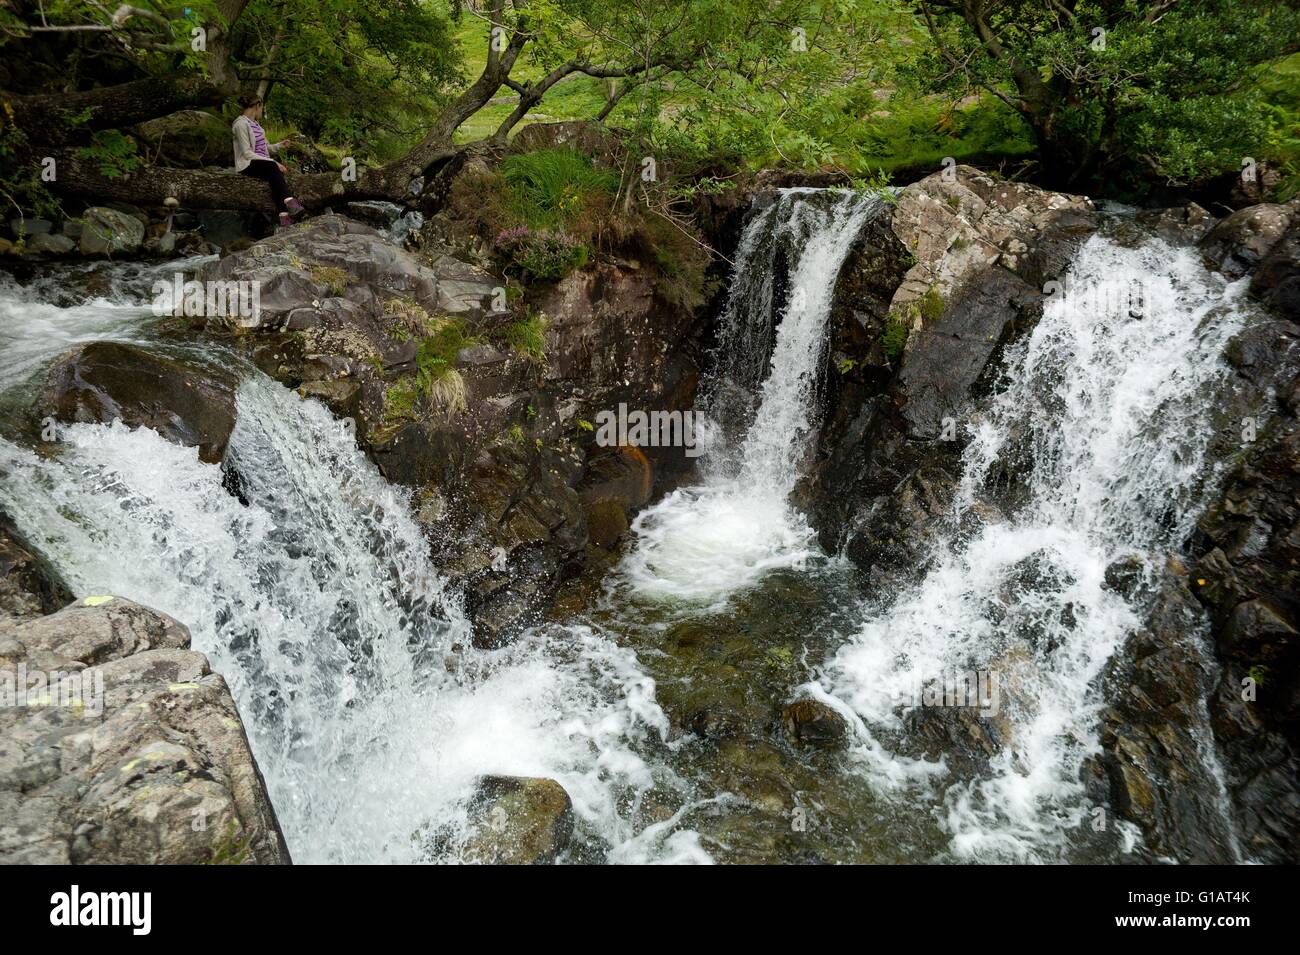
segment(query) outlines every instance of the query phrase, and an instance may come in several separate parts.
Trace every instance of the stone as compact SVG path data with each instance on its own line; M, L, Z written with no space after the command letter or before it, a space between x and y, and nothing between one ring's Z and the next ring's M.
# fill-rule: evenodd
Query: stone
M1248 273L1264 260L1286 233L1294 213L1291 206L1269 203L1262 203L1236 211L1219 222L1199 243L1199 248L1208 267L1221 271L1229 279L1237 279Z
M235 422L235 379L209 368L200 370L126 344L102 341L77 347L53 365L36 404L38 418L49 415L65 423L105 423L116 419L131 427L149 427L174 443L198 448L200 460L212 463L221 461Z
M120 210L101 206L88 208L82 216L83 227L80 237L80 251L87 255L110 255L138 251L144 239L145 226L138 218Z
M15 689L17 705L0 707L0 819L0 863L122 864L289 863L290 857L235 704L223 677L211 671L206 657L189 649L189 631L173 618L114 595L90 595L49 616L0 623L0 672ZM49 690L37 694L32 676L47 673ZM17 701L20 674L27 681Z
M480 779L470 807L472 833L464 845L462 857L465 862L481 864L534 865L552 864L568 845L573 831L574 819L571 798L560 784L551 779L507 776L487 776Z
M318 399L328 406L335 415L341 418L355 417L359 409L360 387L355 381L345 380L317 380L302 383L297 390L302 397Z
M56 234L36 234L26 240L25 249L28 253L46 255L65 255L77 250L77 243L68 237Z
M849 725L842 715L823 702L811 698L790 703L781 711L781 724L787 738L792 741L817 746L837 746L844 742L849 732Z
M74 596L59 575L34 549L29 547L7 519L0 513L0 620L30 617L51 613L71 602Z

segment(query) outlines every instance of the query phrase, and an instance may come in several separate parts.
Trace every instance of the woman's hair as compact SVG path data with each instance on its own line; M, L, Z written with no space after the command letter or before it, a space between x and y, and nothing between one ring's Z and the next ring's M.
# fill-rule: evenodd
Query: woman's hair
M262 98L252 93L239 96L237 101L241 108L245 110L256 106L262 104Z

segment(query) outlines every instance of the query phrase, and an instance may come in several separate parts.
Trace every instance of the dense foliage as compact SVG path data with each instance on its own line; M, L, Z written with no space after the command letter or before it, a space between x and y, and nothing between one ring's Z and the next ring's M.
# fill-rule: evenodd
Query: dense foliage
M118 7L75 0L11 0L0 7L0 88L15 102L100 89L105 97L143 77L171 86L195 79L194 103L233 114L235 93L258 92L267 99L267 125L275 136L302 134L337 164L344 154L374 167L441 143L499 142L527 123L571 118L598 120L636 146L624 156L633 165L649 154L684 181L768 165L840 169L855 177L923 173L948 157L989 163L1030 161L1030 174L1049 183L1131 196L1155 185L1194 185L1238 169L1245 157L1270 161L1290 175L1283 194L1294 193L1297 155L1295 50L1300 49L1300 10L1268 0L517 0L205 0ZM11 205L34 209L49 198L29 171L11 171L20 152L50 139L49 123L63 123L87 159L102 163L106 175L128 173L138 162L130 125L104 130L102 103L73 107L7 112L0 135L4 194ZM548 234L531 242L545 259L566 256L561 222L523 222ZM616 200L650 199L630 164L613 170Z

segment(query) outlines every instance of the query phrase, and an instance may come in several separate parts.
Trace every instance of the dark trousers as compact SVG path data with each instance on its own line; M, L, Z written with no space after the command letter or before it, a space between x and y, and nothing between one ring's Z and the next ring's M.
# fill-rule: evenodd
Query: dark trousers
M273 160L257 158L251 161L248 167L243 170L242 174L260 179L268 183L277 212L287 211L283 201L289 196L288 189L284 175L280 170L278 164Z

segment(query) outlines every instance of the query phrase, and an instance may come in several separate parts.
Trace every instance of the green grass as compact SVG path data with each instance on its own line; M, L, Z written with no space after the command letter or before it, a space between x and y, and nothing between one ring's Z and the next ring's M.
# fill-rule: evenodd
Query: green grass
M503 342L517 352L539 362L544 360L546 319L539 315L530 315L528 318L511 323L504 328L501 334Z
M515 210L523 222L534 228L560 228L580 212L583 202L594 194L611 193L617 188L617 178L612 172L595 169L590 158L570 148L560 147L509 156L501 163L501 173L513 195Z
M846 167L860 172L875 169L886 172L938 168L945 157L951 157L959 163L971 161L988 162L997 158L1019 158L1028 156L1034 149L1029 129L1011 109L989 95L951 110L941 98L924 98L909 101L903 94L897 94L880 107L889 115L866 117L853 154L840 157Z
M415 419L421 399L433 410L454 414L466 408L466 388L463 378L454 367L461 349L477 344L478 339L471 335L462 321L447 318L427 320L430 333L420 341L415 358L416 374L390 385L385 394L384 417L388 423Z

